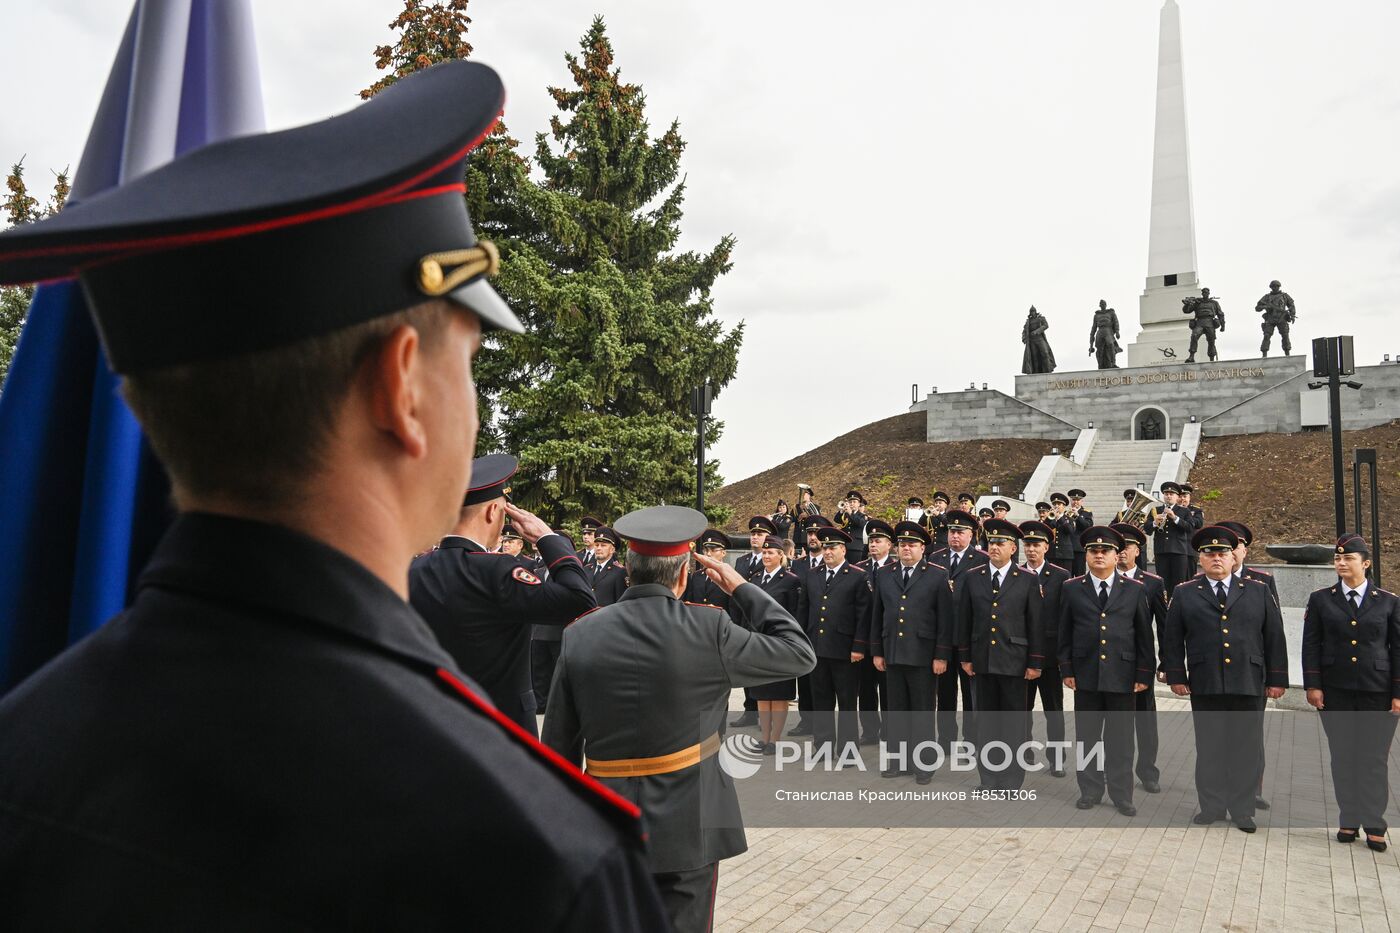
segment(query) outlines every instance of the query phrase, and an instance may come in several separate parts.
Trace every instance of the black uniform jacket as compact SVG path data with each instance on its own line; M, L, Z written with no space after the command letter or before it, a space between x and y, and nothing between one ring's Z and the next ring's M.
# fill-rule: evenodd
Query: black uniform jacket
M739 627L722 610L683 603L664 585L633 585L618 603L584 616L566 630L550 693L543 733L544 742L572 761L647 758L673 754L724 730L728 698L732 688L758 685L806 674L816 665L811 646L790 614L756 585L741 584L731 596L731 609L744 614L752 628ZM643 810L651 838L653 872L676 872L697 869L746 851L746 842L732 779L719 766L719 755L711 755L695 765L667 774L603 779L604 784Z
M1279 599L1276 581L1271 573L1247 566L1241 570L1241 575L1265 584L1267 585L1276 603Z
M1141 583L1144 587L1148 608L1153 624L1158 647L1159 669L1160 671L1160 646L1165 642L1165 623L1167 615L1168 603L1165 587L1165 583L1161 577L1136 567L1133 572L1124 574L1128 579Z
M1386 692L1393 698L1400 698L1400 598L1369 583L1356 613L1352 612L1344 586L1340 583L1317 590L1310 595L1304 618L1302 653L1304 687L1311 689L1341 688L1355 691Z
M1089 574L1073 578L1064 584L1060 592L1058 651L1061 676L1076 678L1076 689L1109 693L1132 693L1135 684L1151 685L1156 664L1146 586L1115 571L1106 608L1100 608L1097 581Z
M1059 647L1059 610L1062 587L1072 576L1070 571L1047 560L1042 565L1039 573L1034 573L1022 564L1022 571L1034 575L1041 588L1042 600L1041 615L1045 641L1045 646L1043 652L1047 669L1058 663Z
M532 734L536 732L535 697L530 671L530 629L531 623L561 628L596 605L583 569L566 540L557 534L539 538L538 547L550 570L549 579L542 579L523 560L504 554L488 552L475 542L455 535L444 538L438 549L415 560L409 573L410 601L463 672L484 689L498 708Z
M627 589L627 577L625 569L615 556L605 564L595 564L596 573L589 567L590 583L597 605L601 607L615 603Z
M10 692L0 704L0 872L5 926L15 929L461 929L665 929L666 915L648 873L637 809L553 758L470 686L412 608L362 565L332 547L277 526L204 514L183 514L173 523L141 577L131 607ZM523 877L532 879L529 897L478 896L518 890Z
M885 658L886 664L930 667L939 646L943 646L945 661L950 651L955 622L951 585L945 568L922 559L913 566L908 585L904 585L903 566L897 560L888 562L871 576L872 591L869 642L871 655Z
M1221 610L1211 582L1203 576L1179 584L1170 602L1161 652L1162 667L1170 684L1188 684L1192 693L1261 696L1266 687L1288 687L1287 651L1280 610L1265 584L1254 580L1236 578L1230 582L1225 609Z
M1085 551L1081 538L1082 534L1094 525L1093 512L1082 508L1072 520L1072 545L1074 553L1081 553Z
M765 572L761 569L750 580L775 600L779 605L796 619L800 597L800 581L797 575L791 571L780 567L765 586L762 581ZM747 624L747 619L735 621L741 621Z
M1003 577L998 595L992 596L990 563L974 567L957 586L957 635L958 661L971 661L974 674L989 674L1023 676L1027 669L1042 669L1045 646L1041 591L1036 576L1023 571L1012 562L1002 569Z
M710 605L727 610L730 602L730 597L716 584L711 581L699 568L699 564L693 564L683 596L684 601L705 605Z
M824 568L807 574L800 588L797 620L801 621L818 658L849 660L852 652L869 653L868 639L870 592L864 571L849 562L844 562L828 584Z
M968 571L976 567L988 564L989 560L987 553L971 545L961 559L956 570L950 570L950 580L954 588L954 594L956 598L958 585ZM952 553L950 549L945 548L935 551L926 557L928 561L948 569L951 562Z
M1191 554L1190 540L1196 529L1193 515L1188 507L1177 505L1151 509L1148 513L1145 530L1153 535L1153 555ZM1156 521L1163 512L1168 513L1164 525L1159 528Z
M752 551L737 558L734 565L736 570L747 579L755 573L762 570L762 562L761 555Z
M1075 543L1077 538L1074 519L1070 518L1067 512L1058 518L1050 517L1045 522L1052 528L1053 538L1049 552L1049 556L1054 560L1067 562L1073 559L1075 548Z

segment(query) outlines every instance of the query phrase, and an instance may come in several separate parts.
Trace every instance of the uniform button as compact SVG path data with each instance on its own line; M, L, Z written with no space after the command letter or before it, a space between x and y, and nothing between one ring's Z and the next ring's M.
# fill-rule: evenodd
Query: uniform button
M901 597L902 601L903 600L907 599L907 594L902 594Z
M899 635L899 637L904 637L904 633L900 632Z
M1229 630L1227 629L1222 629L1222 633L1225 634L1229 634Z
M1105 645L1107 644L1106 640L1101 640L1101 645Z
M824 629L819 629L819 634L824 634Z
M1224 643L1223 646L1225 648L1229 648L1230 646L1230 644L1228 643Z
M997 630L998 629L994 626L990 628L992 632L996 632Z
M1351 623L1352 626L1357 626L1357 624L1358 624L1356 620L1352 620Z
M1101 625L1101 629L1102 631L1106 631L1106 625Z
M992 605L995 609L998 605L998 602L994 601L992 604Z
M1106 613L1102 613L1101 611L1101 618L1106 618Z
M1223 622L1228 620L1228 615L1222 614L1221 618Z
M1353 663L1357 662L1357 658L1356 657L1352 657L1351 660Z
M1225 658L1223 662L1227 664L1231 663L1231 659L1229 658Z
M1351 643L1353 646L1357 645L1357 641L1356 640L1352 640Z
M1101 660L1107 660L1107 656L1105 655L1101 655Z
M990 643L992 645L996 645L997 643L995 639L992 639Z
M996 614L992 614L991 617L991 619L995 620L997 618Z

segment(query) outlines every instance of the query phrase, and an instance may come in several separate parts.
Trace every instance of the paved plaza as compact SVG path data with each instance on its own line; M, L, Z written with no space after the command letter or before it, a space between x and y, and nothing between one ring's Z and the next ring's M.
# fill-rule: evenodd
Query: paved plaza
M1400 850L1374 853L1361 842L1345 846L1334 841L1331 828L1269 829L1270 820L1284 824L1291 806L1315 808L1324 794L1330 810L1331 787L1320 781L1285 782L1286 775L1271 774L1265 786L1275 808L1259 815L1260 831L1250 836L1223 822L1204 828L1190 825L1196 802L1188 775L1164 776L1162 795L1136 794L1139 816L1123 823L1153 822L1154 826L1013 829L949 828L750 828L748 853L722 863L714 926L725 931L964 930L1129 931L1388 930L1400 926ZM1278 714L1266 732L1271 762L1283 761L1282 744L1297 740L1285 724L1299 717ZM1076 796L1073 776L1056 780L1043 773L1028 780L1027 786L1048 787L1070 807ZM1158 691L1161 710L1184 710L1187 703ZM943 777L933 785L972 787L976 779ZM1293 750L1297 761L1306 761L1312 749Z

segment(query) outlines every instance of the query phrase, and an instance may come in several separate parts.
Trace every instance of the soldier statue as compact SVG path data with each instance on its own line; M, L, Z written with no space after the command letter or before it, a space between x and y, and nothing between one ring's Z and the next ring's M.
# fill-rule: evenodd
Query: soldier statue
M1276 279L1269 283L1270 291L1257 302L1255 311L1263 314L1261 325L1263 336L1260 350L1262 357L1267 357L1273 332L1277 328L1284 354L1288 355L1291 351L1290 326L1296 319L1296 308L1293 300L1288 293L1281 291L1281 283Z
M1194 315L1191 324L1191 338L1188 357L1185 362L1190 363L1194 362L1199 340L1202 334L1206 334L1207 342L1208 356L1211 361L1217 360L1216 333L1225 331L1225 318L1219 302L1210 297L1210 288L1202 288L1200 298L1187 297L1183 299L1183 314Z
M1108 307L1106 301L1101 299L1098 310L1094 312L1094 318L1089 337L1090 344L1089 353L1097 358L1098 369L1118 368L1115 356L1122 351L1117 339L1121 334L1115 310Z
M1022 341L1025 346L1022 372L1026 374L1052 373L1056 367L1054 355L1045 334L1048 329L1048 320L1031 305L1026 321L1023 326Z

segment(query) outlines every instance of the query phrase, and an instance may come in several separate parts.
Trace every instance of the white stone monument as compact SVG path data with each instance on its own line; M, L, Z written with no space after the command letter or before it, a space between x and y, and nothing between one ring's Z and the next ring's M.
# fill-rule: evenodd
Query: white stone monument
M1127 348L1127 366L1134 367L1185 361L1190 337L1189 318L1182 313L1182 297L1199 295L1200 286L1197 271L1180 30L1180 12L1175 0L1166 0L1160 14L1159 49L1148 268L1145 290L1139 300L1141 332ZM1198 352L1205 353L1204 341Z

